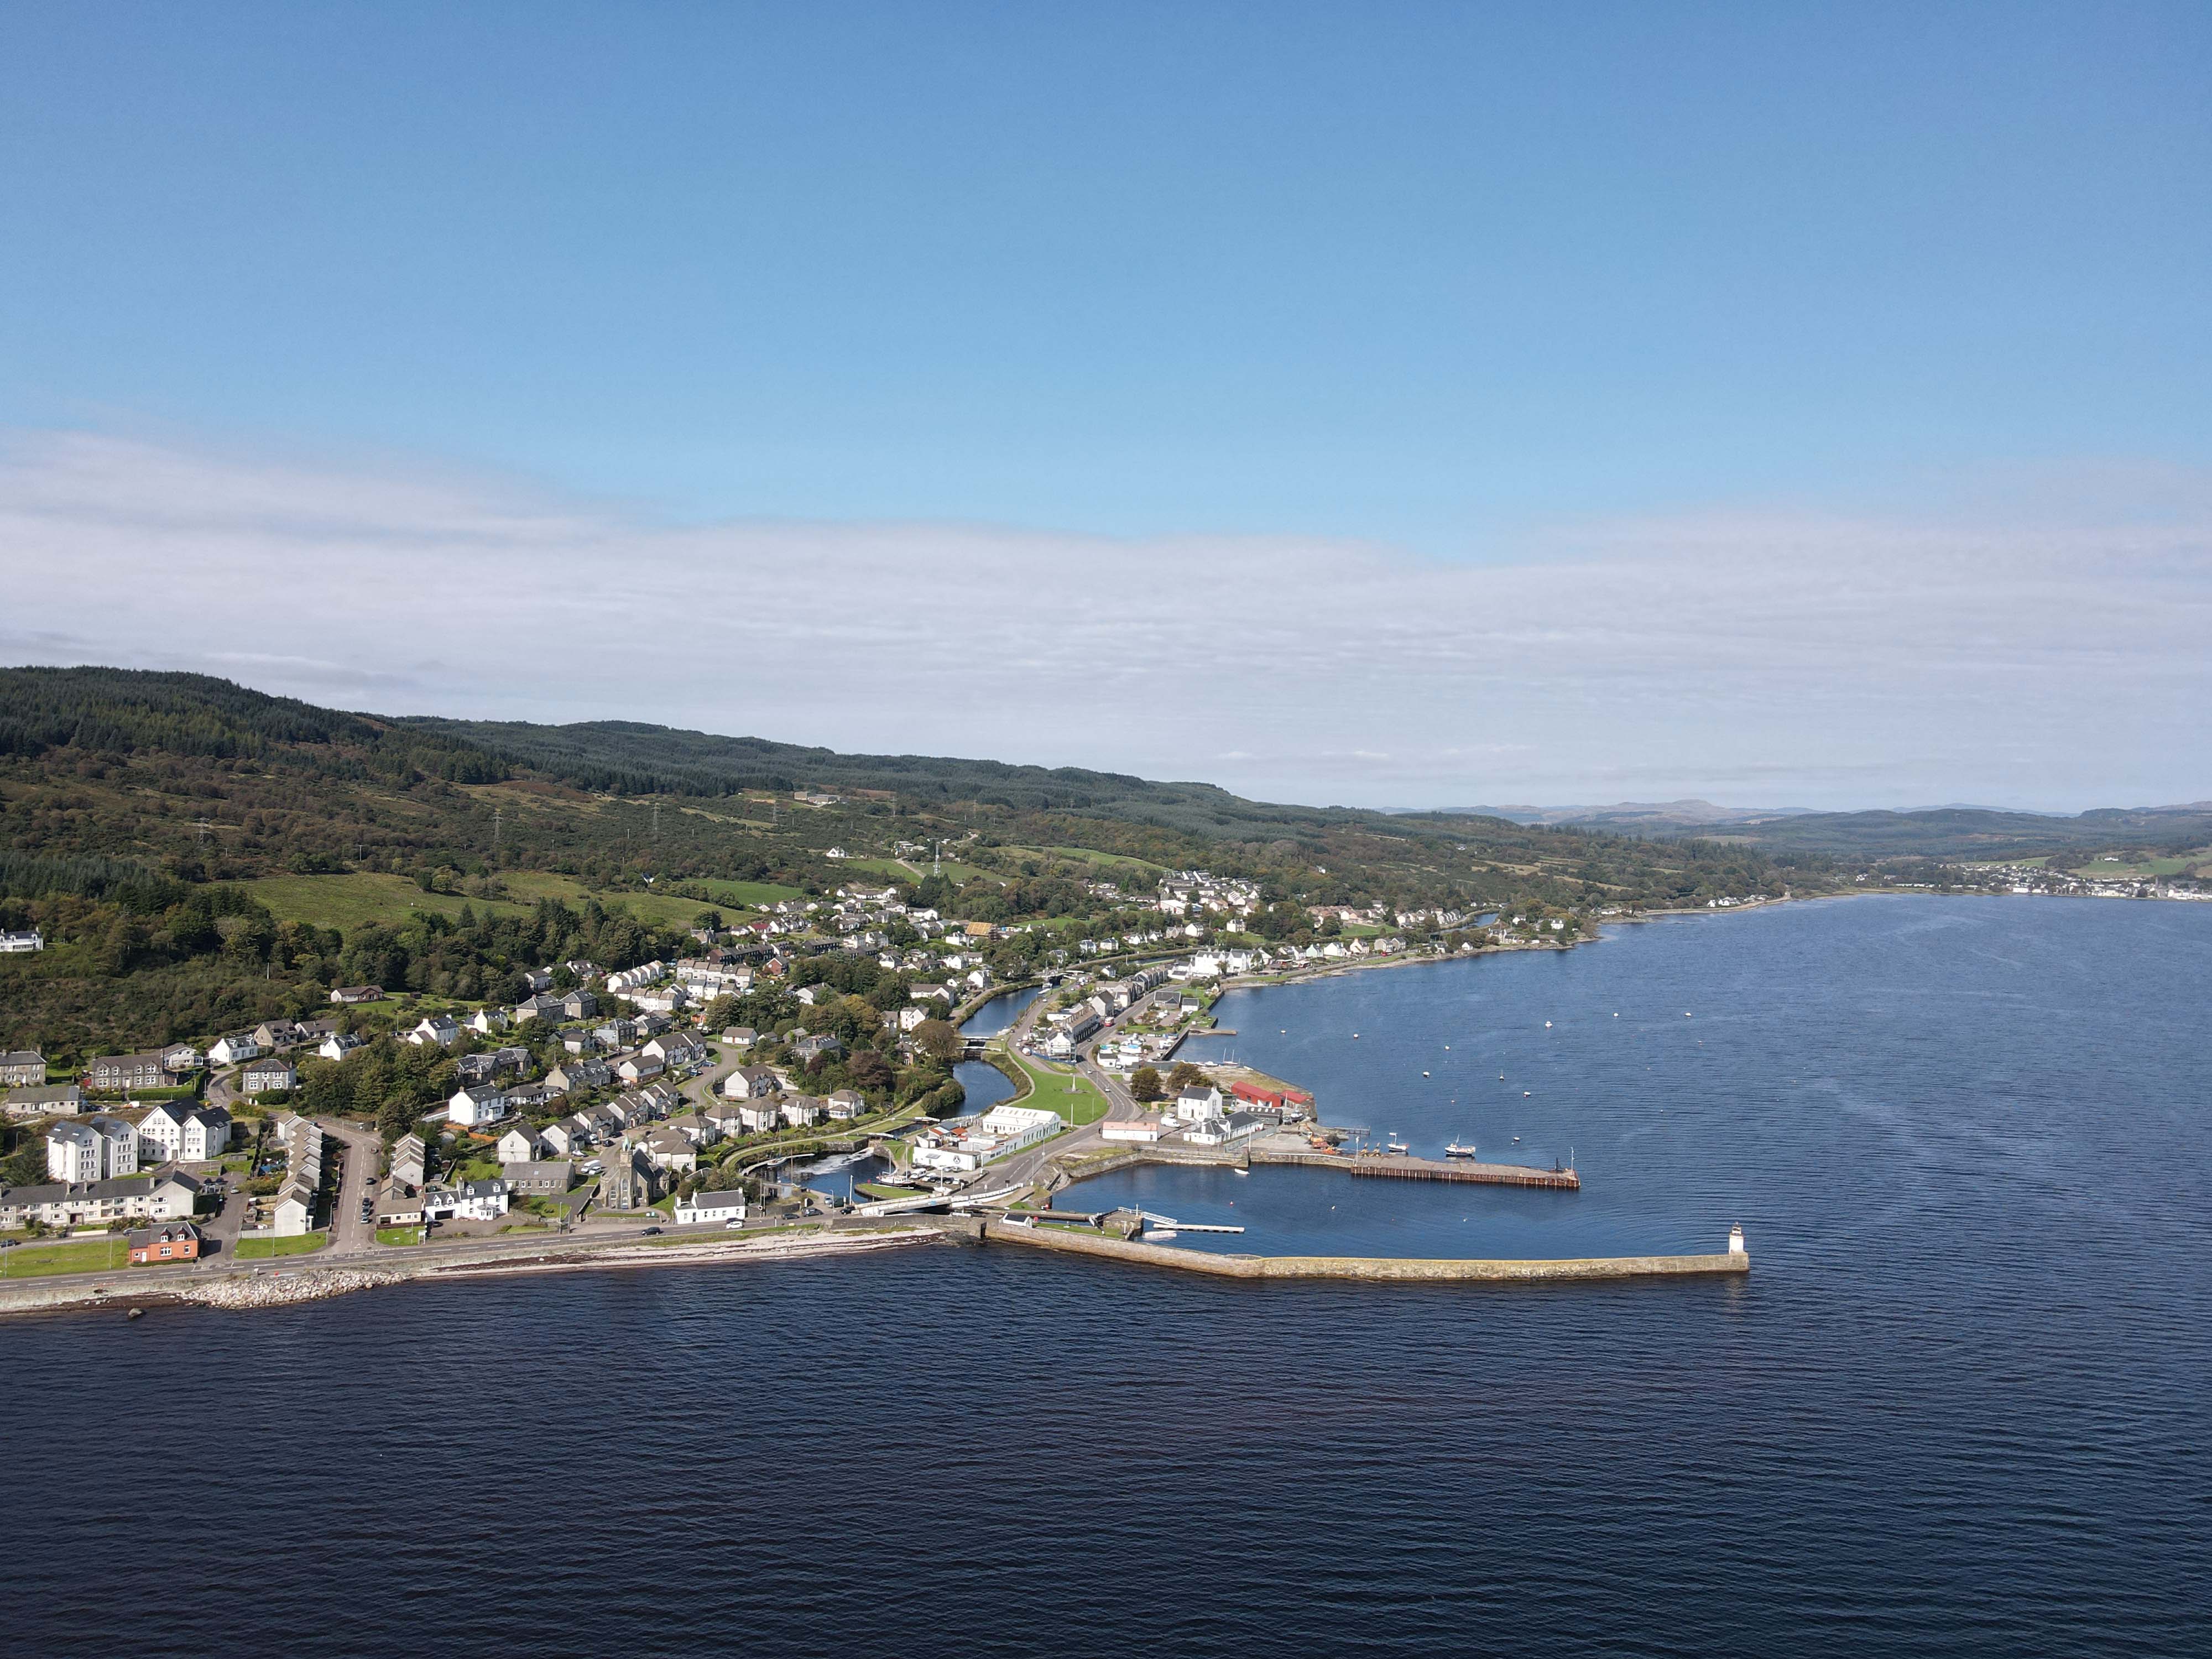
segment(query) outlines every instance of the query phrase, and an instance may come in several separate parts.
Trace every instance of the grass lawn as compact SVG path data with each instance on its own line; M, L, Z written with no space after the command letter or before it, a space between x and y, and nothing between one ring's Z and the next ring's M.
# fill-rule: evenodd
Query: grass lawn
M801 890L771 884L732 880L709 879L693 883L713 895L714 903L760 909L784 901L804 898Z
M388 873L357 872L324 876L268 876L242 885L281 920L308 922L349 933L370 922L391 925L404 921L410 912L434 911L451 919L466 904L481 914L526 915L540 898L553 897L576 907L592 896L609 908L625 908L642 921L688 928L705 904L697 900L648 893L593 893L573 878L537 870L501 872L511 896L503 900L424 892L412 879ZM762 887L759 890L781 897L793 896L795 890ZM753 887L753 884L720 884L730 887Z
M1074 1127L1095 1123L1107 1115L1108 1102L1094 1085L1079 1075L1030 1061L1008 1050L1003 1058L1029 1079L1029 1089L1007 1103L1054 1111Z
M304 1234L264 1238L240 1238L235 1254L239 1260L270 1259L309 1254L325 1248L331 1242L328 1231L311 1231Z
M872 1199L886 1200L904 1199L925 1195L923 1189L899 1187L871 1182L860 1184L856 1190L861 1194Z
M375 1241L381 1245L398 1247L416 1245L422 1242L422 1229L418 1226L378 1228L374 1234Z
M26 1278L126 1267L129 1264L125 1237L118 1233L106 1239L23 1244L0 1251L0 1279Z

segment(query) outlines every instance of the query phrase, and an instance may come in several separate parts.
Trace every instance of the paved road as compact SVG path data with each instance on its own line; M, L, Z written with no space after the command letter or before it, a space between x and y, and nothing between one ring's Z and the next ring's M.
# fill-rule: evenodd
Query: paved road
M358 1255L375 1249L374 1216L365 1223L362 1218L362 1200L380 1169L383 1146L378 1134L327 1118L315 1120L325 1133L344 1149L342 1154L342 1176L331 1219L331 1241L325 1253L332 1255Z

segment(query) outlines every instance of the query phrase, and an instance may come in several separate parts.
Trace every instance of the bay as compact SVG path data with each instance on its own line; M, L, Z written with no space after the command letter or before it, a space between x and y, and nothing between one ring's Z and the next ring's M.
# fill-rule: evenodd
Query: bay
M1329 1119L1400 1132L1424 1152L1472 1134L1489 1156L1575 1154L1584 1192L1486 1196L1299 1171L1155 1172L1170 1214L1216 1203L1255 1218L1240 1248L1500 1255L1712 1248L1741 1220L1756 1264L1745 1281L1496 1287L1220 1282L1003 1248L394 1289L270 1313L70 1314L0 1324L12 1390L11 1554L0 1607L19 1651L372 1653L447 1641L493 1651L811 1654L859 1643L913 1654L1528 1650L1550 1653L2179 1652L2198 1643L2212 1568L2203 1449L2212 1438L2212 1158L2206 1152L2212 905L1929 898L1854 900L1626 928L1578 951L1382 970L1229 998L1238 1056L1315 1089Z

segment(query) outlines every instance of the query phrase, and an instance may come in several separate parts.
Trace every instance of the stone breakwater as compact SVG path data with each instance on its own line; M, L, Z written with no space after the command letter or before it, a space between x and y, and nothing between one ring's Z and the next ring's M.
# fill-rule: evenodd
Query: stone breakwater
M342 1268L331 1267L233 1276L185 1284L171 1292L177 1300L230 1310L270 1308L318 1300L401 1282L410 1274L378 1268Z
M982 1230L987 1243L1014 1243L1149 1266L1240 1279L1364 1280L1380 1282L1526 1282L1743 1275L1749 1272L1749 1255L1739 1252L1698 1255L1660 1255L1547 1260L1506 1260L1241 1255L1141 1243L1054 1226L993 1221Z

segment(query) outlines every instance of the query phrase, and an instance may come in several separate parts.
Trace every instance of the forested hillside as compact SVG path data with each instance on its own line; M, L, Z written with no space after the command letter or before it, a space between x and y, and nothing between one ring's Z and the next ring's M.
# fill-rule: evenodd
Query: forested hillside
M1208 786L918 757L863 757L624 723L556 727L387 718L324 709L199 676L90 668L0 668L0 927L41 926L55 940L45 957L0 959L0 1042L40 1040L60 1028L93 1042L156 1038L281 1011L350 975L464 995L487 994L514 960L548 942L500 936L498 927L530 917L541 933L575 933L606 966L666 945L704 904L732 911L860 879L927 890L926 902L974 921L1110 927L1170 869L1201 866L1259 884L1277 937L1302 931L1307 906L1638 908L1814 888L1832 878L1826 860L1701 840L1659 841L1462 816L1407 816L1251 803Z

